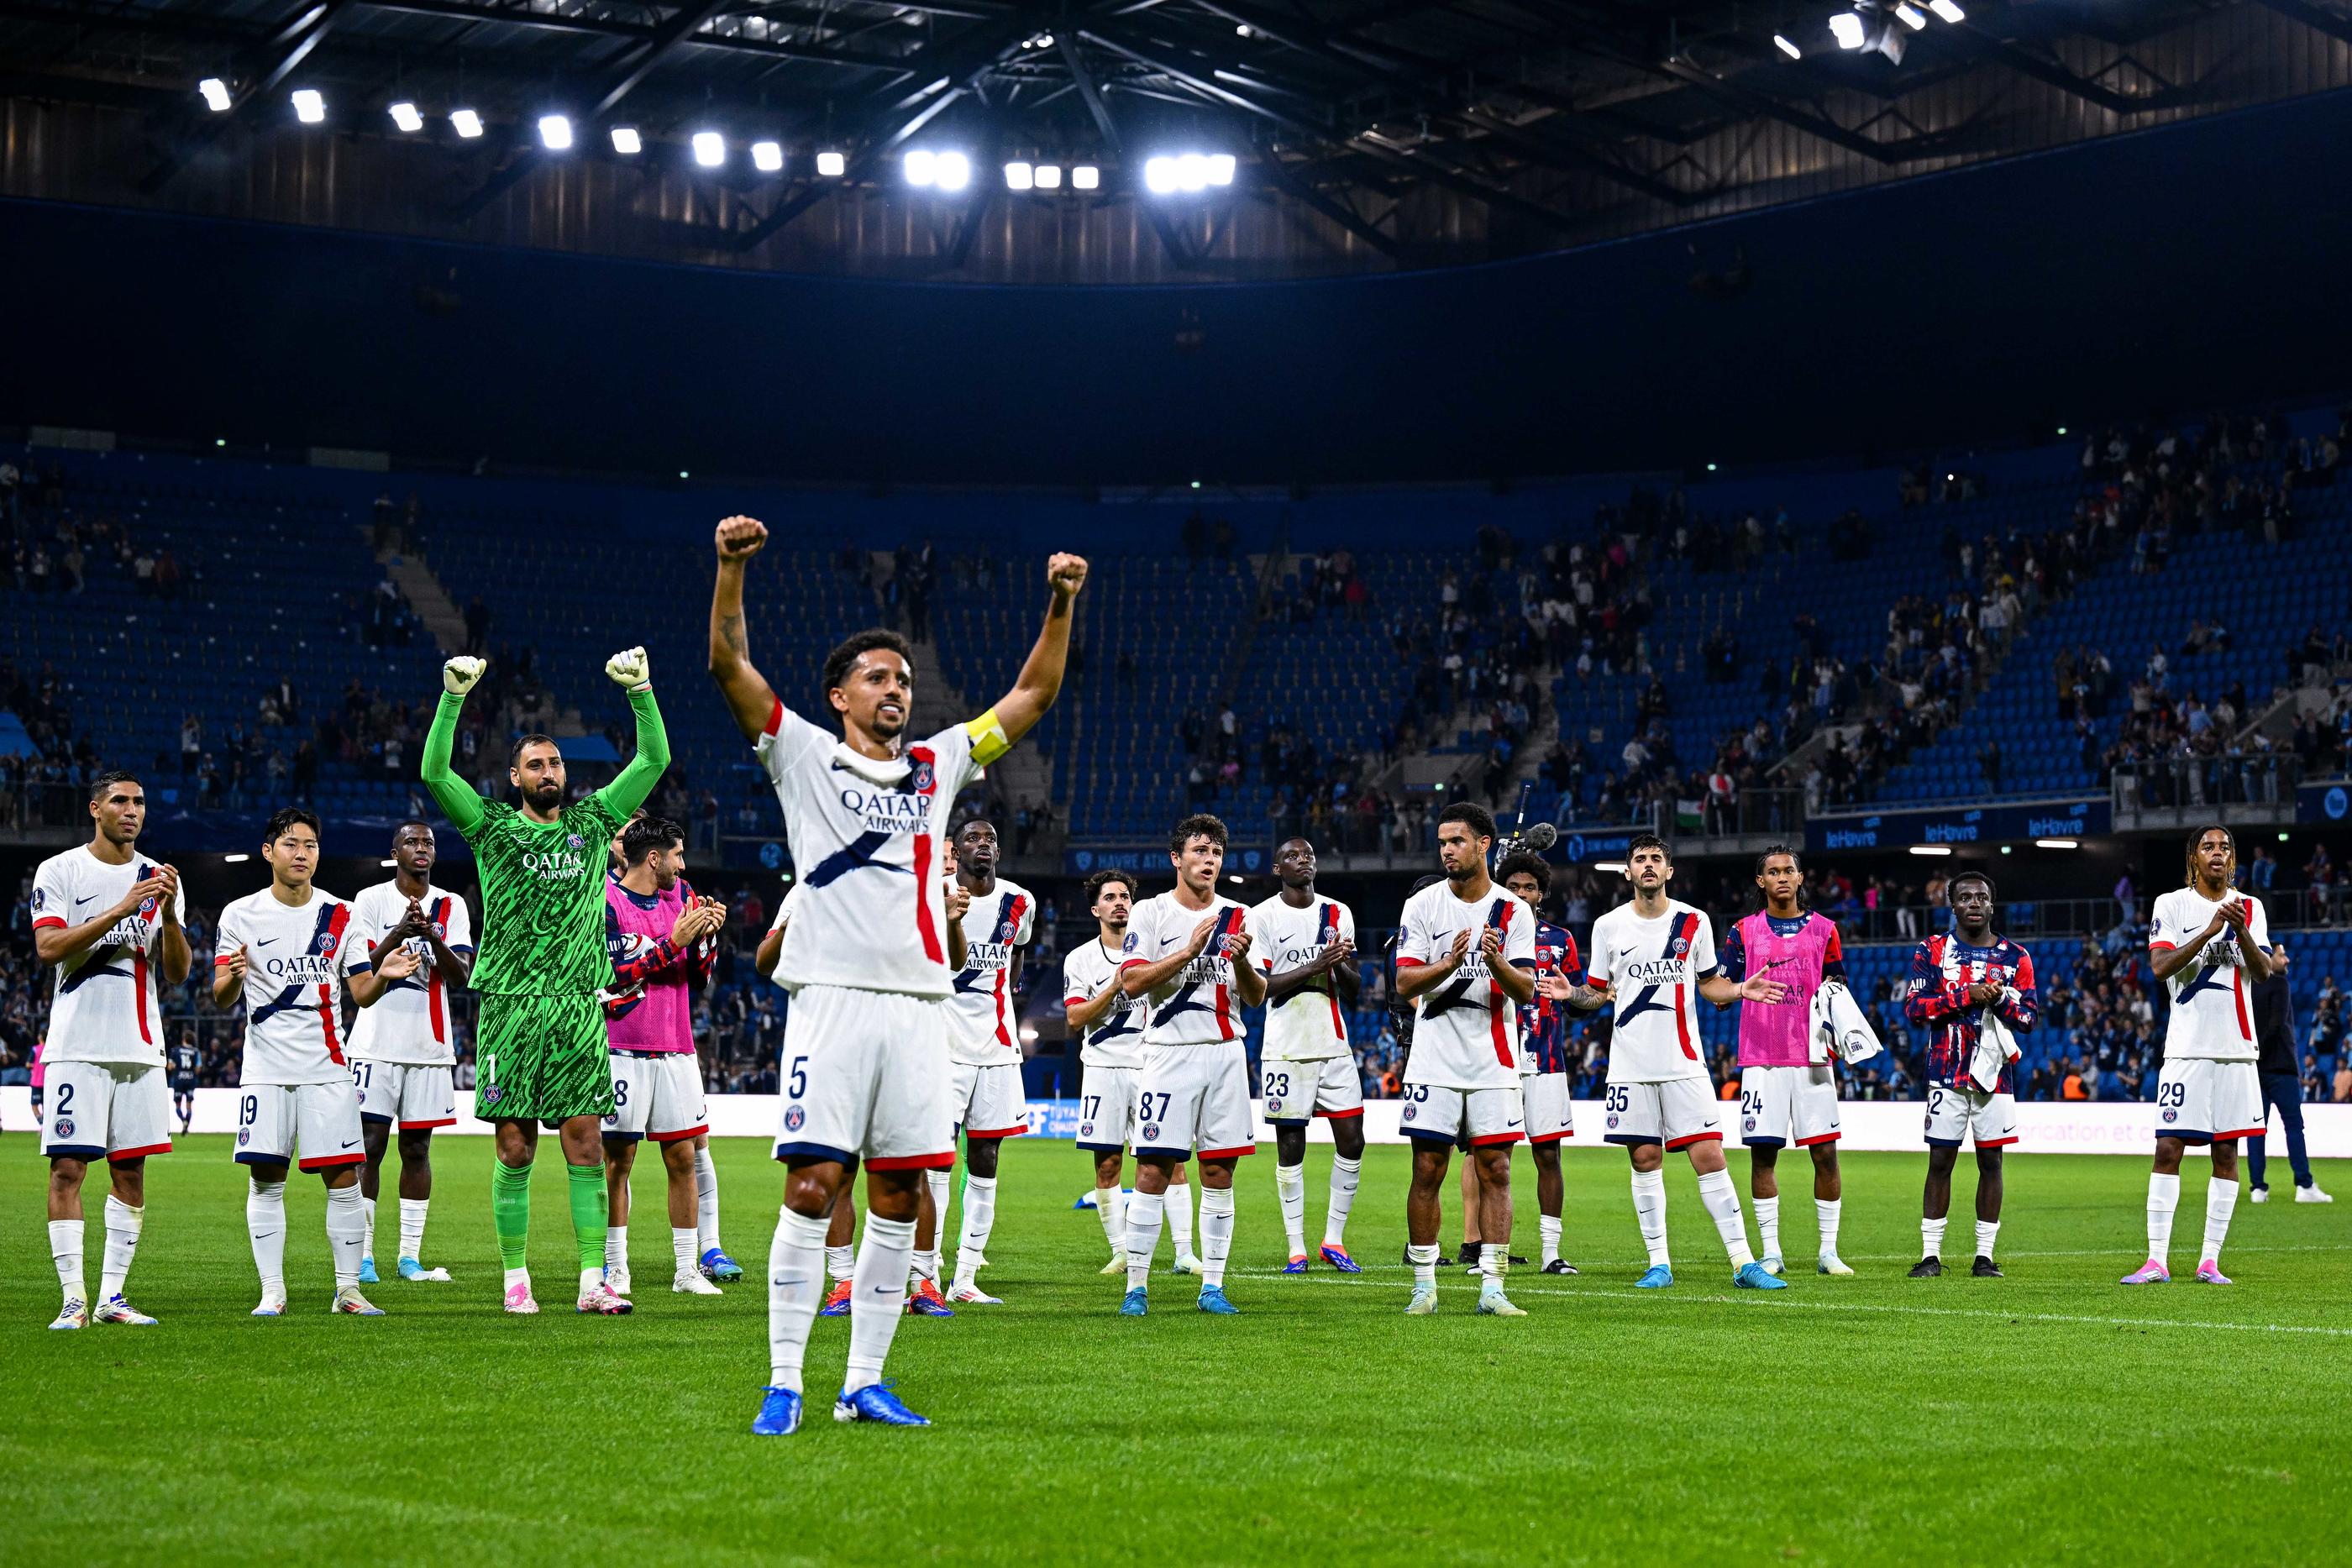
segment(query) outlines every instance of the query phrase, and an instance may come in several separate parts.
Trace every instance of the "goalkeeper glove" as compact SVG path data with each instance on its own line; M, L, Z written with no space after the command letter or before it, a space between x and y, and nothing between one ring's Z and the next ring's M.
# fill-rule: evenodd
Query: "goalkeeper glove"
M640 646L625 650L612 656L605 664L605 674L616 684L632 693L650 690L647 659L645 649Z
M463 696L479 681L486 669L486 661L478 657L457 656L445 662L443 674L445 689L449 693Z

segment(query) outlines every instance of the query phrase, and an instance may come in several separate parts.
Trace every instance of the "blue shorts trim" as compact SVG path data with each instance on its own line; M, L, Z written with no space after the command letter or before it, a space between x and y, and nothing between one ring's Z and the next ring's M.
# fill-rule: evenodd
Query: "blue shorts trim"
M52 1158L64 1157L82 1160L86 1162L103 1158L107 1152L103 1146L92 1145L54 1145L44 1151L46 1155Z
M1624 1134L1604 1134L1603 1142L1630 1147L1663 1145L1662 1136Z
M642 1132L602 1131L599 1135L604 1142L627 1142L631 1143L642 1141L645 1135Z
M397 1119L393 1115L370 1113L362 1111L360 1115L362 1123L374 1123L390 1124Z
M1192 1151L1188 1148L1177 1148L1138 1146L1134 1151L1137 1157L1171 1160L1181 1164L1192 1158Z
M2158 1139L2176 1139L2187 1145L2197 1146L2210 1145L2214 1140L2212 1133L2205 1131L2178 1130L2159 1128L2156 1134Z
M280 1155L241 1152L235 1155L234 1162L251 1166L263 1165L289 1166L294 1163L291 1155Z
M1762 1136L1743 1136L1742 1141L1744 1146L1780 1148L1786 1146L1786 1140L1779 1137Z
M1114 1143L1096 1143L1077 1141L1076 1146L1079 1148L1098 1153L1123 1153L1126 1147L1124 1140Z
M1958 1139L1945 1140L1927 1137L1923 1140L1930 1147L1952 1149L1957 1150L1962 1146L1962 1141Z
M1454 1132L1444 1132L1407 1127L1400 1128L1403 1135L1409 1139L1423 1143L1445 1145L1450 1147L1457 1142L1458 1134Z
M1278 1128L1293 1128L1305 1129L1311 1125L1312 1117L1285 1118L1269 1118L1269 1124Z
M834 1146L812 1143L779 1142L774 1146L774 1158L781 1161L794 1157L832 1161L847 1165L858 1157L852 1153Z

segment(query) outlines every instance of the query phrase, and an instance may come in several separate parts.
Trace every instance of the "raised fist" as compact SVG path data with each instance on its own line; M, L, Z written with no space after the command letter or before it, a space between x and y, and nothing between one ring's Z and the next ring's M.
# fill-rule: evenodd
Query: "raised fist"
M644 647L637 646L615 653L606 662L605 673L614 683L630 691L650 689L646 655Z
M1088 567L1085 558L1070 553L1056 553L1049 558L1046 570L1049 586L1059 598L1074 597L1082 587L1087 575Z
M715 542L718 554L722 560L747 560L763 547L768 538L768 529L762 522L745 516L733 516L724 519L717 526Z
M445 663L443 673L445 691L463 696L480 680L486 669L486 660L477 657L461 655L451 658Z

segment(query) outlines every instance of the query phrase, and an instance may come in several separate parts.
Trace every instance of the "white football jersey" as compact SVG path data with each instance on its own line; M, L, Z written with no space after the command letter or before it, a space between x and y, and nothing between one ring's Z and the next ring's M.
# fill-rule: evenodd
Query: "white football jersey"
M1186 946L1202 921L1213 917L1220 923L1201 955L1148 994L1142 1043L1148 1046L1175 1046L1239 1040L1244 1031L1233 983L1233 963L1223 953L1228 937L1244 929L1247 911L1238 902L1215 894L1205 908L1193 909L1178 903L1173 890L1143 900L1133 906L1120 967L1156 962Z
M1114 999L1108 1010L1084 1035L1081 1047L1081 1066L1139 1069L1141 1064L1142 1030L1146 1006L1145 998L1122 995ZM1066 1007L1091 1000L1107 987L1117 988L1119 958L1105 949L1099 936L1073 950L1064 959L1064 992Z
M418 956L422 966L412 977L394 981L372 1006L359 1009L352 1027L349 1055L354 1059L410 1065L453 1066L455 1036L446 977L438 971L429 941L413 936L402 945ZM373 948L405 915L408 900L394 880L365 888L353 901L346 972L364 972L372 968ZM469 910L463 898L430 883L419 905L451 951L470 956L473 948Z
M1355 939L1353 913L1338 901L1318 897L1306 906L1292 906L1278 894L1249 910L1250 957L1267 977L1294 969L1314 959L1335 941ZM1344 1018L1333 979L1328 977L1266 1007L1263 1057L1281 1061L1320 1061L1350 1054Z
M2258 1056L2251 993L2235 935L2226 927L2206 942L2194 961L2173 974L2166 983L2170 1007L2165 1032L2164 1054L2167 1061L2191 1058L2253 1061ZM2150 952L2168 951L2194 938L2211 920L2220 904L2201 895L2193 885L2163 893L2154 903L2149 929ZM2266 950L2270 946L2266 913L2260 900L2249 894L2238 895L2248 907L2248 929L2254 945Z
M1000 877L987 894L973 894L961 923L967 947L966 965L954 975L948 1006L950 1059L960 1064L978 1066L1018 1064L1022 1057L1011 971L1015 952L1033 939L1036 901L1027 890Z
M862 757L828 732L787 711L780 702L753 749L776 790L796 869L794 919L783 940L775 978L789 990L818 984L941 998L950 994L940 865L952 800L977 769L1004 750L992 728L960 724L907 746L902 758L884 763Z
M224 908L217 926L216 968L241 945L249 963L243 988L247 1024L240 1085L293 1085L331 1082L349 1075L339 1017L341 980L348 952L361 950L349 943L352 905L314 886L302 905L283 904L268 887L231 902Z
M1594 923L1587 977L1612 982L1613 1021L1608 1054L1608 1083L1667 1082L1708 1076L1696 1015L1697 982L1716 973L1718 967L1710 924L1701 911L1670 899L1664 914L1651 919L1640 918L1632 901L1608 910Z
M158 901L149 900L83 952L56 967L45 1062L85 1061L161 1067L163 1063L162 1014L157 977L162 920ZM157 870L157 862L136 853L122 866L105 863L83 845L48 858L37 868L28 912L34 929L82 925L119 902L134 884ZM184 921L184 888L174 898L175 913Z
M1403 1082L1465 1090L1516 1087L1518 1083L1519 1018L1517 1006L1494 979L1482 950L1481 933L1489 926L1500 934L1505 961L1531 971L1535 964L1535 915L1525 902L1496 884L1477 900L1457 898L1450 882L1441 881L1412 894L1404 906L1395 958L1400 968L1443 962L1450 956L1457 934L1467 931L1471 938L1464 961L1444 982L1415 997L1417 1017Z

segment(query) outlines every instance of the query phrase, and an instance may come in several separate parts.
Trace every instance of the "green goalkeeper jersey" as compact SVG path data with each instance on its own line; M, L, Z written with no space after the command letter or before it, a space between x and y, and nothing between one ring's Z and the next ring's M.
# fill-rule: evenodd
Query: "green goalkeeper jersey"
M470 846L476 858L484 906L470 987L486 995L556 995L595 992L611 979L605 932L604 873L610 838L647 797L669 760L666 733L650 690L629 695L637 724L636 748L626 768L607 786L562 810L555 822L535 822L514 805L485 800L448 767L461 696L444 693L425 742L421 763L422 780Z

